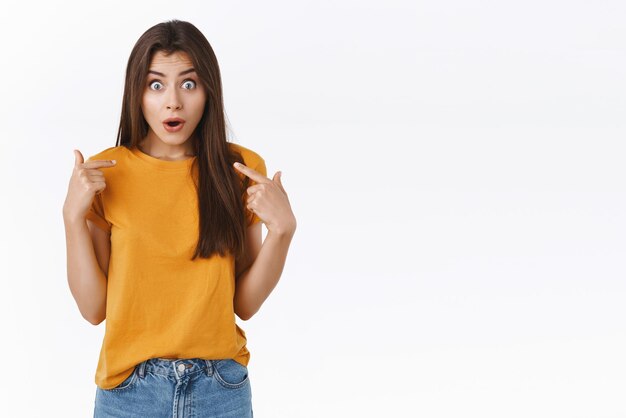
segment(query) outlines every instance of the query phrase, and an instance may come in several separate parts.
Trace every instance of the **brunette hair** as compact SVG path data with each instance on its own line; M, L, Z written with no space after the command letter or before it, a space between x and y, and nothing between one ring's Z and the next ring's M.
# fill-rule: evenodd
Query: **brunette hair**
M191 137L196 157L191 169L198 194L199 226L199 238L192 260L211 257L216 253L223 257L227 252L239 259L244 253L247 215L244 208L244 193L249 184L249 178L237 172L233 166L234 161L244 162L240 153L229 147L227 140L220 71L217 59L211 46L203 34L190 22L171 20L153 26L141 35L132 50L127 65L121 115L116 146L135 147L147 135L149 126L141 109L142 97L152 57L158 50L167 55L180 51L188 55L206 93L206 102L203 115Z

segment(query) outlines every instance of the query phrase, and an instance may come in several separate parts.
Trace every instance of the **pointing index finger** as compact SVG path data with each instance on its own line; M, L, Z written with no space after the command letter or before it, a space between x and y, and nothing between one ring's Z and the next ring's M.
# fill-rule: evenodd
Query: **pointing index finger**
M116 165L116 160L91 160L82 164L83 169L84 168L98 168L103 167L101 168L111 167Z
M268 178L264 176L260 173L244 165L237 162L235 162L234 165L238 170L246 175L256 182L259 183L263 183L269 180Z

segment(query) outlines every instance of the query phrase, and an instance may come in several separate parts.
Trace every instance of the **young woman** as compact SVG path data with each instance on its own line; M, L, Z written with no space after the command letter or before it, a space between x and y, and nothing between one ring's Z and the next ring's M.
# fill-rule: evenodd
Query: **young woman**
M227 141L219 65L211 47L200 31L188 22L174 20L154 25L139 38L131 53L127 67L121 118L116 144L85 160L79 150L74 151L75 163L63 209L67 247L68 284L83 317L95 326L106 319L104 337L96 373L95 417L170 416L253 417L245 332L235 323L235 314L245 321L255 314L278 282L297 223L278 172L269 180L263 158L252 150ZM262 242L261 222L268 228L266 239Z

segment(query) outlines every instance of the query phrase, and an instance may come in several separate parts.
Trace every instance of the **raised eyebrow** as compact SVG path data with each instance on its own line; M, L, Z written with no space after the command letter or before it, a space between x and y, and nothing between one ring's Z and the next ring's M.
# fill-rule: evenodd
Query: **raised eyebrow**
M194 68L190 68L178 74L178 76L181 76L192 72L196 72ZM158 72L153 70L149 70L148 72L150 75L150 73L158 75L162 77L165 77L166 75L160 72Z

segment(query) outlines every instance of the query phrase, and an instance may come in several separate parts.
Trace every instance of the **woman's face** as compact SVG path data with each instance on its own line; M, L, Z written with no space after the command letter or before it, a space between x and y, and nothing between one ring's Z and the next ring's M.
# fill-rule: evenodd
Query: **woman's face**
M205 105L206 95L204 88L194 69L193 64L186 53L179 51L167 56L161 51L157 51L153 56L144 87L141 106L143 114L150 128L147 137L151 140L157 139L168 145L174 146L184 144L191 136L202 117ZM165 121L170 118L181 118L185 122L178 126L176 131L168 130Z

